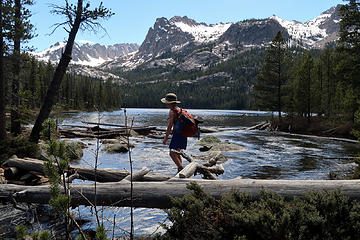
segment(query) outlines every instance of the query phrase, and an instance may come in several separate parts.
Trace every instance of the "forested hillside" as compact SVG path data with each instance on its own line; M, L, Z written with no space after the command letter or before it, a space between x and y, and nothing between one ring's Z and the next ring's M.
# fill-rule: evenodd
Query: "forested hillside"
M125 78L130 80L130 83L121 86L125 94L123 98L127 106L132 107L164 107L159 98L169 92L175 92L182 101L184 107L191 108L206 108L229 109L249 109L251 105L251 88L262 65L263 59L265 55L265 49L260 48L244 52L227 61L211 67L203 71L183 71L170 67L152 69L152 68L145 69L141 68L128 72L118 72L118 74Z
M80 76L70 72L68 72L64 77L57 99L57 105L66 110L94 110L95 108L100 110L119 109L122 103L121 98L121 88L113 83L111 79L105 81L101 79L96 79L85 76ZM50 62L46 63L35 60L35 58L28 55L23 55L21 59L22 64L21 81L20 102L23 109L29 109L34 110L39 109L43 101L50 82L54 74L55 68ZM7 82L11 82L12 74L6 68L5 71ZM5 97L10 98L10 94L8 91ZM9 67L10 63L7 64Z

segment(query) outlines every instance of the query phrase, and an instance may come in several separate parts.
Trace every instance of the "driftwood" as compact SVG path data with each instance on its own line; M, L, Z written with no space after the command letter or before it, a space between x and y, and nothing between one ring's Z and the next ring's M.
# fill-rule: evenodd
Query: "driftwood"
M80 176L76 171L75 173L65 178L65 182L68 183L72 183L74 180L79 178Z
M99 126L97 125L101 126L105 126L120 127L125 127L125 125L114 124L106 123L88 122L90 121L82 121L82 123L90 125L94 125Z
M176 176L183 178L184 178L187 176L189 177L195 173L198 172L204 175L204 179L208 179L215 180L217 179L209 170L205 168L201 168L202 165L200 164L194 164L190 166L192 167L186 168L189 166L187 166L181 171ZM189 164L196 162L193 158L182 151L178 152L173 150L171 150L179 154L183 157L188 161L191 163ZM195 170L190 176L190 174L194 168Z
M300 134L285 132L281 132L282 134L287 135L299 137L314 138L321 139L325 139L330 140L356 144L360 141L351 139L334 137L321 136L313 135ZM254 126L243 129L246 130L264 130L271 126L271 123L266 122L262 122ZM330 132L335 130L338 128L336 128L325 131L322 132L325 134L330 133Z
M195 174L195 173L197 170L197 168L201 165L196 162L192 162L190 163L175 176L175 177L180 178L188 178Z
M59 128L59 132L62 136L70 138L95 138L104 139L115 138L121 136L128 135L130 130L142 135L147 135L152 131L156 130L156 127L133 127L129 128L122 125L102 123L88 122L82 122L88 124L95 125L94 127L74 125L62 125L66 128ZM108 126L113 127L117 128L99 128L100 125Z
M35 159L28 158L20 159L16 157L13 157L4 163L5 166L10 167L16 167L28 171L34 171L39 172L44 174L43 167L43 161ZM130 173L126 171L113 170L101 169L97 169L96 174L96 182L115 182L120 181L129 175ZM70 165L69 170L75 172L75 171L79 174L79 178L86 180L95 181L95 168L88 168ZM170 179L172 177L164 175L147 174L138 180L145 181L165 181Z
M342 138L332 137L320 136L312 135L298 134L292 133L282 132L282 134L287 135L299 137L311 138L322 139L330 140L335 141L350 143L358 144L360 142L357 140Z
M179 178L188 178L197 173L199 173L207 177L206 179L209 179L216 180L216 177L211 174L210 176L210 172L211 173L218 175L219 175L223 174L225 170L224 169L223 165L221 164L217 166L211 167L207 167L196 162L192 162L189 164L174 177Z
M217 164L217 160L218 162L220 155L221 157L221 152L219 152L213 157L209 159L211 160L208 160L208 163L205 163L204 166L209 167L211 167Z
M144 167L140 170L141 171L133 172L132 176L130 175L126 176L122 181L131 181L131 177L132 177L132 181L136 181L141 179L142 178L151 171L148 168Z
M223 174L225 171L225 170L222 164L219 165L211 167L209 167L201 165L199 166L197 171L201 173L204 171L207 171L214 174L219 175Z
M246 130L262 130L266 129L266 128L271 126L271 123L267 122L262 122L254 126L243 129Z
M200 132L203 133L215 133L221 131L219 129L211 128L200 127Z
M279 194L287 199L291 199L295 197L301 197L305 194L314 191L332 191L339 190L345 195L352 199L360 199L360 180L255 180L245 179L223 180L214 181L197 179L198 180L178 179L176 181L166 182L133 182L133 199L134 207L159 208L170 208L172 205L170 197L181 197L191 192L186 188L186 184L194 180L202 187L204 191L219 200L225 194L230 194L234 191L244 192L250 194L256 199L262 190L268 190ZM47 204L50 198L50 190L48 186L21 186L9 184L0 184L0 200L9 201L14 199L18 202L38 203ZM130 196L130 182L117 182L115 183L101 183L97 184L96 194L97 205L127 207L131 205ZM72 199L72 205L89 205L89 201L94 203L95 193L94 184L71 184L70 188Z

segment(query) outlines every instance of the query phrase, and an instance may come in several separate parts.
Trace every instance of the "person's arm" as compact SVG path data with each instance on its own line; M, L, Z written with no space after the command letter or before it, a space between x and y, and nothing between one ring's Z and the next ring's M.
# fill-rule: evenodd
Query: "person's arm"
M165 136L163 142L163 144L167 145L166 144L166 143L168 139L168 137L171 132L172 128L174 124L174 121L175 115L174 111L170 111L169 114L169 121Z

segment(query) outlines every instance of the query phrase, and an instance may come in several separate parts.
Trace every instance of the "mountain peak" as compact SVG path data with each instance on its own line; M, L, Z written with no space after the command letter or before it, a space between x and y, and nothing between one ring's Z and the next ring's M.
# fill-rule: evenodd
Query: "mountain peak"
M178 16L175 16L173 17L168 21L172 23L177 23L181 22L190 26L196 26L201 24L204 25L208 25L204 23L199 23L194 20L189 18L186 16L182 17Z
M98 66L102 64L106 61L113 60L118 57L138 50L139 46L136 44L118 44L106 46L95 43L89 41L81 40L74 43L73 51L72 55L72 64L84 65L93 66ZM58 42L53 44L50 48L40 52L32 53L35 56L40 60L47 61L55 62L59 61L66 43L67 42Z
M222 23L214 24L209 25L205 23L199 23L194 20L189 18L186 16L182 17L176 16L172 18L171 18L169 22L173 24L179 28L183 32L191 34L194 38L195 42L202 43L211 42L216 40L230 27L232 23L228 23L226 24Z

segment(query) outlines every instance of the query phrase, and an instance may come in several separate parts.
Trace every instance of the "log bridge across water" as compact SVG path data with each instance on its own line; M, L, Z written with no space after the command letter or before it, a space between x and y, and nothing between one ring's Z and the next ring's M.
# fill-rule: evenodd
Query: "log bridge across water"
M288 199L295 197L300 197L312 191L340 191L345 195L353 199L360 199L360 180L263 180L245 179L237 178L229 180L212 180L181 178L182 173L186 178L190 173L192 176L195 167L198 163L193 161L184 168L184 172L178 174L174 177L164 175L148 174L149 170L145 168L140 171L133 174L133 207L158 208L169 208L172 206L171 197L181 197L191 192L185 186L191 182L195 182L201 186L205 192L219 200L225 194L230 194L234 191L238 191L251 194L255 198L259 196L261 190L268 190L279 194ZM71 203L73 206L84 205L94 205L96 200L96 205L109 206L127 207L131 206L129 173L125 171L121 171L97 169L97 181L103 181L103 183L97 183L95 192L95 184L70 184L71 198ZM49 185L35 186L28 186L12 184L0 184L0 200L5 201L47 204L51 198ZM42 161L33 159L22 159L12 158L6 164L13 167L30 169L38 172L42 172ZM71 166L80 176L93 179L95 169ZM204 171L210 171L206 167Z

